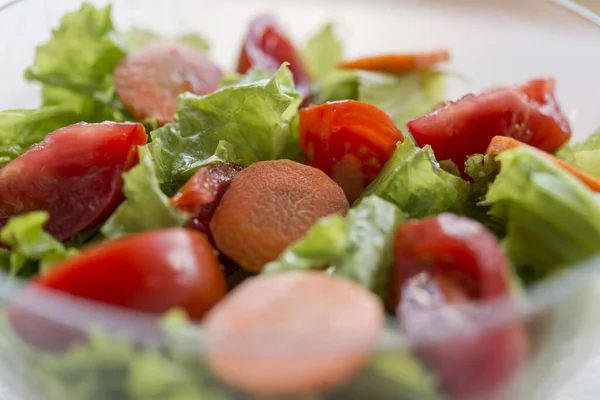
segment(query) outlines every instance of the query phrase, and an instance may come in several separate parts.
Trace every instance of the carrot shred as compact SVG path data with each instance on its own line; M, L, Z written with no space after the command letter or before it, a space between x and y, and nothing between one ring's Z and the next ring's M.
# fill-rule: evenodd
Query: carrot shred
M441 62L446 62L450 60L450 53L444 49L439 51L435 51L423 53L391 54L372 56L341 62L337 67L341 69L354 69L393 73L405 73L420 70L428 69Z
M558 166L581 181L590 189L596 192L600 192L600 179L597 178L585 172L548 153L537 149L536 150L540 151L550 160ZM509 137L501 136L495 136L490 143L485 153L495 156L503 152L504 151L519 147L526 147L533 148L533 147Z

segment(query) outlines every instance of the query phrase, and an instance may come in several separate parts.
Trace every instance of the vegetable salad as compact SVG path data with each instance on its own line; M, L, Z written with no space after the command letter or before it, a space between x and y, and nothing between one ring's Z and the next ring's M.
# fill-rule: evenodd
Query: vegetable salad
M225 70L211 59L208 41L194 33L169 38L147 30L116 30L111 18L111 7L98 8L86 3L64 16L49 41L38 46L32 66L25 71L25 78L41 86L41 108L0 111L0 266L10 279L23 278L26 286L6 308L4 323L24 353L33 358L36 381L53 399L113 399L338 398L438 398L475 399L499 389L531 357L530 336L523 322L513 321L470 336L416 346L411 352L374 353L384 336L420 343L435 330L475 328L478 321L463 308L504 298L516 311L523 288L564 270L600 251L600 170L597 160L600 132L581 143L571 144L571 127L555 96L555 79L539 77L446 101L444 95L445 65L452 55L444 49L420 53L371 55L348 60L331 24L301 46L292 42L274 16L262 15L251 20L234 72ZM41 301L48 289L69 296L151 315L160 337L171 343L193 321L201 322L202 358L120 342L103 329L75 332L24 307ZM80 324L94 327L92 317Z

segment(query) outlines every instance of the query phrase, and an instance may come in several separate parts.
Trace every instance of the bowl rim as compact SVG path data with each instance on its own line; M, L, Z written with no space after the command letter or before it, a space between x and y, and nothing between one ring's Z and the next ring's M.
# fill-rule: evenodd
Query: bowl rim
M35 288L39 293L35 297L44 299L33 304L28 301L23 301L23 293L28 289L30 281L12 277L0 270L0 302L5 310L11 305L15 305L33 315L75 330L85 332L101 327L107 336L150 347L169 348L173 346L172 342L157 338L154 327L160 317L149 313L126 309L69 295L63 292L47 289ZM594 278L600 276L600 254L596 254L559 274L536 283L526 288L516 303L513 296L478 302L472 305L448 308L460 308L477 320L476 325L468 325L477 333L519 320L533 317L576 295L585 288L593 284ZM410 346L460 339L466 333L461 329L434 333L417 339L409 339L394 328L396 318L388 316L381 337L374 351L405 349ZM542 0L560 7L566 12L574 13L584 21L588 21L600 27L600 16L573 0ZM202 322L195 320L180 333L193 338L196 345L185 349L186 351L202 353L202 347L198 345L197 337L202 335ZM0 12L12 8L28 0L12 0L0 6ZM445 312L445 309L431 311L432 318ZM98 324L90 326L88 321L94 321ZM127 327L125 332L119 328Z

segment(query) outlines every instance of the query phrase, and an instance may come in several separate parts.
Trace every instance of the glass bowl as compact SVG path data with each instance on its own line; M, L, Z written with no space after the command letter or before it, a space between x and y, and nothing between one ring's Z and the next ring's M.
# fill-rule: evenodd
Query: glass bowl
M519 82L538 76L556 76L559 100L572 121L576 138L584 138L600 124L596 106L600 103L600 54L594 51L600 38L599 26L549 1L506 2L502 1L360 1L192 0L115 0L113 14L117 28L135 26L173 35L183 31L199 31L212 42L211 54L225 69L233 69L248 20L264 10L276 15L297 43L328 21L334 21L350 56L381 52L449 48L453 54L451 69L461 77L450 80L447 97L452 99L469 92L501 84ZM89 339L65 353L43 352L27 346L13 333L5 311L0 322L0 377L13 393L10 398L65 400L127 399L140 400L260 399L227 386L210 373L205 364L201 324L185 324L175 312L158 325L155 317L71 298L64 294L45 292L25 301L18 295L23 289L22 282L5 283L1 291L3 310L15 303L36 317L40 334L62 338L85 337ZM393 322L389 320L369 365L350 380L325 393L315 393L305 399L415 399L452 398L437 377L437 372L419 361L414 355L431 346L462 347L519 322L526 326L530 346L527 358L498 384L477 395L485 399L550 399L563 388L593 355L600 341L600 314L594 308L600 297L600 258L594 258L561 275L529 288L516 308L503 300L463 310L478 323L468 333L446 325L415 342L398 334ZM35 46L48 38L63 12L78 8L79 0L21 0L0 8L0 25L4 31L0 46L3 51L0 108L37 107L39 88L22 80L23 71L33 60ZM490 364L481 363L482 374L498 362L496 344L492 340L484 353ZM316 354L298 354L292 347L285 350L285 360L323 356ZM277 337L278 332L266 332L265 344ZM467 379L480 380L477 373ZM265 357L279 357L267 351ZM352 339L350 334L339 341ZM291 335L307 332L285 332Z

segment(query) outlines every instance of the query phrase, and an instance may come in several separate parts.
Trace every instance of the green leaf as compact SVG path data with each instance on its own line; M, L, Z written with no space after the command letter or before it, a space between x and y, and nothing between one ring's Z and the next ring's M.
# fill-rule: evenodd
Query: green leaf
M206 39L205 39L200 35L196 33L184 33L172 38L166 37L152 30L135 27L130 29L120 32L122 39L130 49L139 49L152 43L164 40L171 40L179 42L204 51L208 50L210 46Z
M312 269L326 269L330 273L350 279L384 297L389 281L393 262L392 249L397 226L404 221L401 211L393 205L375 196L363 199L359 205L351 209L346 218L337 215L329 216L316 223L306 236L288 247L278 259L265 267L264 273L272 273L282 271Z
M139 147L139 164L123 175L124 185L123 189L126 199L113 214L101 229L102 234L108 238L112 239L144 231L163 228L183 226L189 219L189 215L177 209L170 204L169 199L161 190L155 172L153 160L148 150L144 147Z
M200 97L188 93L180 96L178 107L178 121L152 132L152 142L149 146L154 158L157 162L158 174L161 183L178 182L188 178L213 155L222 141L231 143L239 164L248 165L258 161L278 159L290 145L289 140L296 141L291 135L290 124L297 112L301 99L294 87L292 75L285 63L272 78L223 88L209 95Z
M444 80L444 73L437 71L416 72L400 75L363 71L358 71L359 82L358 91L358 100L366 102L376 106L386 112L405 135L409 135L405 125L409 120L427 113L442 101L445 89Z
M502 227L489 217L489 206L485 206L481 204L485 197L490 186L496 178L500 170L500 164L491 155L474 154L468 158L465 164L465 172L472 180L470 187L469 196L461 208L461 213L480 222L501 236L504 234Z
M378 176L364 191L361 198L372 195L376 195L398 206L409 219L421 218L447 211L458 211L469 194L469 183L460 178L445 171L440 168L430 147L418 148L409 138L398 144L396 149Z
M310 39L302 53L302 57L305 65L309 73L313 79L318 80L322 79L335 69L342 59L343 52L343 48L341 43L335 35L333 24L328 24L316 35Z
M16 275L24 273L23 269L28 261L39 261L39 268L42 273L46 272L55 264L63 260L76 251L67 250L63 244L55 239L43 229L49 218L49 213L40 211L12 217L0 232L0 242L8 246L11 250L4 253L3 257L5 261L0 263L6 265L6 256L8 257L11 275Z
M527 284L546 277L585 259L600 250L600 196L590 190L578 180L547 159L542 153L534 149L518 148L506 151L495 158L501 162L501 171L489 189L483 205L491 206L491 216L505 225L507 234L503 241L503 246L517 268L517 273Z
M359 77L356 71L344 70L334 70L321 80L313 84L312 91L313 96L311 100L312 104L322 104L326 102L344 100L357 100L359 96Z
M68 107L79 115L78 121L100 122L108 119L118 121L131 119L116 96L112 74L114 69L126 54L125 47L116 33L111 18L111 6L97 8L88 3L84 3L79 10L67 13L63 16L59 27L52 32L52 38L47 42L37 47L33 66L27 69L25 73L26 79L43 83L42 96L44 106L57 105Z
M9 162L27 151L30 146L43 140L47 134L76 121L77 117L72 111L64 107L52 106L39 109L8 110L0 112L0 166Z

